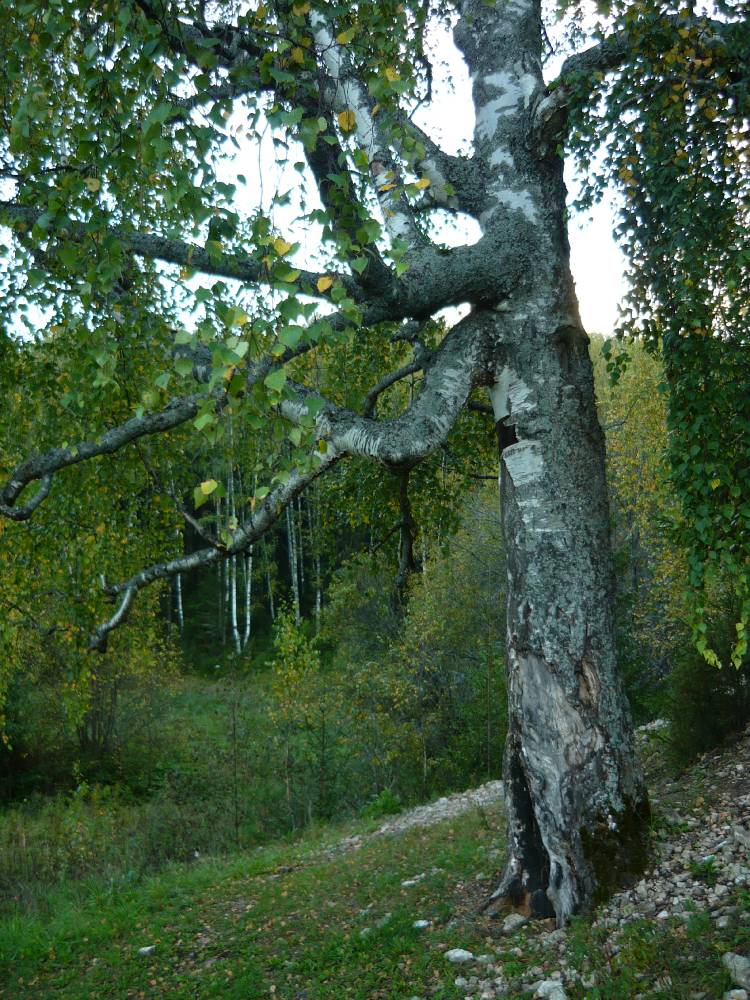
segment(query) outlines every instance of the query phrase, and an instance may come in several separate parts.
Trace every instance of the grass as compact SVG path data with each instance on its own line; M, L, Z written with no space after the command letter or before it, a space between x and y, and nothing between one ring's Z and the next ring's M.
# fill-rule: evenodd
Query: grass
M543 926L531 925L511 940L500 935L500 922L477 918L478 905L493 887L502 862L501 817L497 810L476 809L429 828L361 841L358 850L330 851L344 837L373 831L381 822L374 818L309 829L303 837L189 863L161 863L158 872L123 867L141 854L147 831L126 825L134 816L143 827L146 807L128 803L107 827L96 818L96 800L89 797L62 813L58 839L68 852L83 851L78 878L66 868L53 872L40 896L30 875L28 897L0 900L0 1000L63 998L86 1000L165 997L288 1000L452 1000L481 996L481 989L455 986L456 976L482 975L479 968L450 966L443 954L447 948L467 948L475 954L488 954L515 985L507 996L531 997L523 987L562 968L557 951L543 946ZM663 1000L686 1000L699 993L712 1000L732 987L720 957L725 950L750 953L750 893L737 891L729 902L737 908L737 922L720 931L705 914L695 913L689 921L636 921L616 936L583 918L572 922L565 959L584 979L566 987L568 1000L624 1000L642 995ZM178 712L195 715L205 740L227 739L223 688L214 684L183 687ZM667 838L688 828L669 818L672 804L704 808L706 765L697 765L659 797L666 811L654 820L653 837ZM715 882L715 866L709 860L691 867L692 876ZM88 829L95 830L105 846L89 846ZM415 929L414 920L431 920L428 929ZM383 798L373 815L392 806ZM411 888L401 882L421 876ZM145 957L138 949L155 946ZM165 822L157 809L153 822ZM110 803L101 804L110 820Z
M496 840L500 815L480 809L426 829L364 841L358 850L332 854L325 846L373 826L362 823L319 830L297 844L278 844L224 859L173 866L139 884L63 883L48 901L49 916L40 920L17 914L0 922L0 998L31 998L203 998L303 1000L409 1000L412 996L456 1000L468 993L454 984L455 976L477 974L448 965L442 951L456 947L492 954L506 974L526 983L540 977L528 970L542 966L547 974L560 968L557 952L542 948L539 926L524 928L515 940L499 937L499 923L476 919L477 903L487 894L496 875L487 859L502 860ZM688 923L639 921L629 926L615 944L612 934L580 918L571 927L567 959L590 984L567 987L569 1000L621 1000L641 994L672 1000L703 991L708 998L719 997L731 984L721 962L721 952L750 950L750 922L719 932L706 915L696 913ZM741 913L750 914L750 893L737 893L733 901ZM419 918L433 921L426 931L412 927ZM402 881L423 875L416 885L404 889ZM149 956L138 955L139 948L155 945ZM510 996L531 996L518 989Z
M446 936L445 922L475 880L495 836L483 814L474 813L429 829L367 842L358 850L331 858L322 854L319 836L296 846L268 847L224 861L174 867L133 888L101 889L82 902L80 885L68 898L61 890L53 918L42 921L14 916L0 926L0 997L210 997L349 998L408 997L428 991L439 998L459 997L437 943L474 949L483 944L481 935L468 929ZM401 882L423 872L426 876L413 888L402 888ZM413 921L424 918L434 921L427 931L414 929ZM138 956L139 947L157 945L149 957Z

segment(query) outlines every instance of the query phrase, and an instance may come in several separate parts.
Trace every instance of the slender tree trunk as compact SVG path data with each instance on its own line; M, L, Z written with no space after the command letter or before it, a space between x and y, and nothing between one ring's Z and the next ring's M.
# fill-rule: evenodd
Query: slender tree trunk
M297 561L299 570L300 592L304 593L305 582L304 559L303 528L302 503L301 497L298 496L296 506L296 517L293 509L292 513L292 517L297 529L297 540L296 544L297 552Z
M401 609L405 608L409 578L416 568L416 563L414 555L414 538L416 530L416 524L413 517L408 491L409 487L409 471L399 474L399 506L400 512L399 535L399 549L398 553L399 569L396 585L396 596L398 605Z
M562 163L551 144L535 137L531 123L533 110L542 97L540 9L537 0L512 0L513 15L476 0L468 0L455 33L471 70L477 119L475 146L488 167L485 207L479 219L484 231L524 246L533 261L517 294L495 306L495 332L491 335L492 401L500 437L502 514L508 573L507 614L509 724L504 763L509 859L494 901L557 917L560 925L612 886L614 871L620 878L643 868L648 802L634 756L633 734L616 662L612 614L614 590L602 435L597 419L587 338L581 326L569 265Z
M181 636L184 631L184 615L182 591L182 574L178 573L175 578L175 594L178 629Z
M230 562L230 579L229 583L230 595L230 617L232 638L235 652L238 656L242 650L242 643L239 630L238 617L237 586L237 555L232 555ZM228 528L231 534L236 530L237 524L234 473L234 468L230 464L229 478Z
M250 640L252 628L252 583L253 561L253 551L254 547L251 545L243 562L244 570L244 630L242 638L242 647L245 648Z
M322 589L321 576L320 541L318 523L317 503L313 499L314 493L307 500L308 529L314 579L315 593L314 610L316 635L320 630Z
M297 559L296 534L291 509L291 503L286 509L287 542L289 562L290 578L292 589L294 610L295 614L295 623L299 626L301 622L300 593Z

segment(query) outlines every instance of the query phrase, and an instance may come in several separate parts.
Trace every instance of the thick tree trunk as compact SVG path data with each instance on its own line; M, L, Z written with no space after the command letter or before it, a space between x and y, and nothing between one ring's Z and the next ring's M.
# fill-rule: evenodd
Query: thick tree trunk
M560 924L612 886L611 882L643 867L648 802L635 760L632 729L616 662L612 614L614 594L602 433L597 420L587 338L581 326L569 264L562 162L549 142L534 133L534 110L543 96L539 4L533 0L512 0L513 14L469 0L455 34L471 69L477 118L475 146L489 168L481 222L484 232L515 243L532 262L513 297L497 303L491 395L500 437L502 513L508 570L507 608L509 728L504 762L510 857L495 900L541 915L555 914Z
M509 727L505 761L510 857L500 894L544 914L552 907L561 922L620 879L641 869L644 859L644 828L649 808L634 758L633 736L615 656L612 610L614 592L601 432L597 421L586 338L572 327L563 340L530 328L508 352L508 414L500 423L502 512L508 567L507 603Z

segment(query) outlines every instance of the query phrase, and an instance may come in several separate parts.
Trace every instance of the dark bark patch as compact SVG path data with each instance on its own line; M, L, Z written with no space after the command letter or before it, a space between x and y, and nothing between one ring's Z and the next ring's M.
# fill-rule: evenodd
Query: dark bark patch
M585 859L593 870L596 882L592 902L595 906L609 898L612 894L634 884L644 872L650 857L649 823L651 814L648 798L645 794L641 800L628 799L624 809L605 818L598 819L591 827L581 831L581 840Z
M514 444L518 443L518 438L516 432L515 425L511 423L507 423L507 417L497 424L498 439L500 454L506 448Z

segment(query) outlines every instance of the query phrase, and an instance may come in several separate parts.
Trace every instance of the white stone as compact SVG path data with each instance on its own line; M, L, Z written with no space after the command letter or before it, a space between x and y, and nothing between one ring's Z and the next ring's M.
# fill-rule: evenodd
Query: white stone
M507 935L514 934L517 930L528 922L528 918L522 914L518 913L511 913L504 919L502 927L502 932Z
M567 1000L567 995L560 981L552 979L536 984L534 998L545 998L545 1000Z
M149 946L145 946L138 949L138 954L141 956L147 956L151 954L155 951L156 945L151 945Z
M420 874L409 879L402 881L401 886L405 888L413 887L417 885L426 877L425 873L420 873Z
M464 949L456 948L445 952L444 956L446 960L454 964L461 964L473 960L474 956L471 952Z
M424 919L421 919L414 921L412 925L414 929L424 929L430 926L431 921Z
M750 989L750 958L736 953L728 952L723 955L722 961L725 967L728 971L734 983L739 987L746 989Z

